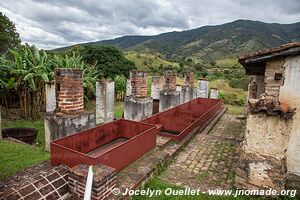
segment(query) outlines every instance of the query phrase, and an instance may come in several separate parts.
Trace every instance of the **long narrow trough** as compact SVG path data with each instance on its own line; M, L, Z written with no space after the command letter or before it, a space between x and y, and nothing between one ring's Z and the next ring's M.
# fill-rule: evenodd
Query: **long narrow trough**
M121 170L150 150L155 147L156 143L157 129L152 125L140 122L136 122L122 119L113 122L98 126L94 128L74 134L68 136L51 142L51 165L65 164L71 167L81 164L95 165L101 163L112 167L119 171Z
M51 142L51 165L65 164L71 167L81 164L95 165L100 163L115 168L118 172L150 150L156 146L156 136L159 135L171 138L175 141L180 141L196 127L203 127L222 110L222 101L218 99L197 98L193 100L152 116L140 122L138 122L122 119L118 120L77 133L68 136Z
M208 121L216 116L222 109L222 100L218 99L197 98L186 103L180 105L171 109L165 111L152 116L142 121L143 122L151 124L156 126L159 130L159 135L171 138L175 141L179 141L183 139L190 131L197 127L202 127L206 125Z

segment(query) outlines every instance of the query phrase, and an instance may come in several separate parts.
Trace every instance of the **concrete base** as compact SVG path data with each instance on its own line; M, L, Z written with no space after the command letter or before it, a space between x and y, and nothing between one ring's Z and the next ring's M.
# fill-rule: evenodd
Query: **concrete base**
M160 94L160 98L159 111L161 112L174 107L180 104L180 92L174 91L161 91Z
M150 97L138 98L131 96L129 97L125 97L124 104L124 118L129 120L140 121L152 115L153 109L153 99Z
M180 102L181 104L192 100L194 97L194 88L186 87L187 86L182 86L180 96Z
M44 118L45 134L45 142L46 150L50 152L50 142L53 140L61 138L71 134L91 128L95 126L95 117L93 113L91 112L84 112L80 114L76 115L64 115L60 116L55 114L56 113L50 112L52 113L46 113Z

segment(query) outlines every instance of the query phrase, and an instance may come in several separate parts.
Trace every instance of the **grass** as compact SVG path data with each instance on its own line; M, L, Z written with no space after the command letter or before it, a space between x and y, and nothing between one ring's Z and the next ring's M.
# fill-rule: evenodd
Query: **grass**
M235 58L225 58L227 59L222 59L216 60L216 66L218 66L218 68L233 68L231 67L239 65L238 60Z
M167 183L162 181L157 177L156 177L152 179L145 185L145 190L149 189L153 191L158 190L162 191L160 195L154 195L151 197L145 195L141 195L133 196L133 200L157 200L200 200L198 199L209 200L219 199L226 200L231 200L235 199L240 200L238 199L253 200L262 199L261 197L251 196L239 196L235 197L231 196L216 196L205 194L196 195L192 196L193 195L187 196L188 195L183 196L179 195L167 195L164 193L167 188L171 188L173 191L184 190L184 188L183 187Z
M124 102L119 101L115 101L114 108L114 117L118 119L119 118L121 118L124 110ZM85 103L85 110L90 110L94 112L95 114L96 110L96 102L95 100L91 100Z
M2 128L21 127L34 128L38 130L38 133L36 142L35 146L41 149L45 149L45 139L44 122L43 117L42 115L41 119L35 120L28 119L28 120L23 119L13 120L9 120L3 119L2 122Z
M227 113L233 115L244 115L246 114L246 110L244 106L243 106L227 105L228 110Z
M24 144L19 144L6 141L0 140L0 161L1 159L0 166L0 179L4 178L13 174L25 168L29 167L33 165L49 159L50 158L49 153L45 152L43 149L35 147L30 145Z

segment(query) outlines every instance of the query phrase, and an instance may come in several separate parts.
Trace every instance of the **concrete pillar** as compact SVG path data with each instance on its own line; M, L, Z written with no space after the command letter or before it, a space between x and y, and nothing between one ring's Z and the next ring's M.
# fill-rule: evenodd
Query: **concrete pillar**
M159 99L160 95L159 94L161 90L162 86L161 88L162 83L161 85L162 80L161 82L161 77L159 76L154 76L152 77L151 90L151 97L154 99Z
M201 79L198 81L198 90L197 97L206 98L208 98L208 92L209 94L208 89L208 81Z
M151 90L151 96L153 99L153 110L152 114L155 114L159 112L159 104L160 92L163 88L163 81L162 77L158 76L154 76L152 77Z
M53 112L56 108L56 97L55 86L54 82L49 82L51 83L46 83L45 86L46 102L46 112Z
M219 99L219 90L216 88L211 88L210 93L210 98L213 99Z
M144 71L134 70L130 72L131 91L131 95L125 97L124 106L124 118L130 120L139 121L148 117L152 115L153 109L153 100L151 97L147 97L147 73Z
M180 91L179 93L176 89L176 77L175 73L171 70L166 70L165 73L165 81L164 90L160 92L160 96L159 109L160 112L174 107L180 104Z
M115 83L111 81L106 80L96 81L96 124L98 124L110 122L114 120L114 93Z
M167 91L165 90L160 92L160 98L159 111L161 112L177 106L180 104L180 93L176 91Z
M126 96L131 96L131 83L130 79L127 79L126 82Z
M184 87L180 85L176 85L176 90L179 94L180 92L180 103L178 104L182 104L184 99L183 96L182 92L183 92L182 88Z
M184 103L185 103L192 100L194 97L194 88L192 87L184 86L183 85L180 93L180 97L181 101L180 99L181 104Z

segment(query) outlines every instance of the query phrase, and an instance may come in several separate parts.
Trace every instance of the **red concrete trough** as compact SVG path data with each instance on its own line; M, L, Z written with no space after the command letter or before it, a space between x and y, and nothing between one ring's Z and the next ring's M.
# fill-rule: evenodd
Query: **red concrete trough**
M51 165L65 164L71 167L81 164L95 165L100 163L115 168L118 172L150 150L155 147L156 143L157 130L155 126L141 122L137 122L121 119L89 129L85 131L79 132L51 142Z
M216 116L222 109L222 100L218 99L198 98L185 103L171 109L165 111L152 116L142 121L143 122L151 124L156 126L159 130L159 135L171 138L175 141L179 141L184 138L187 134L197 127L201 127L206 126L208 121Z

